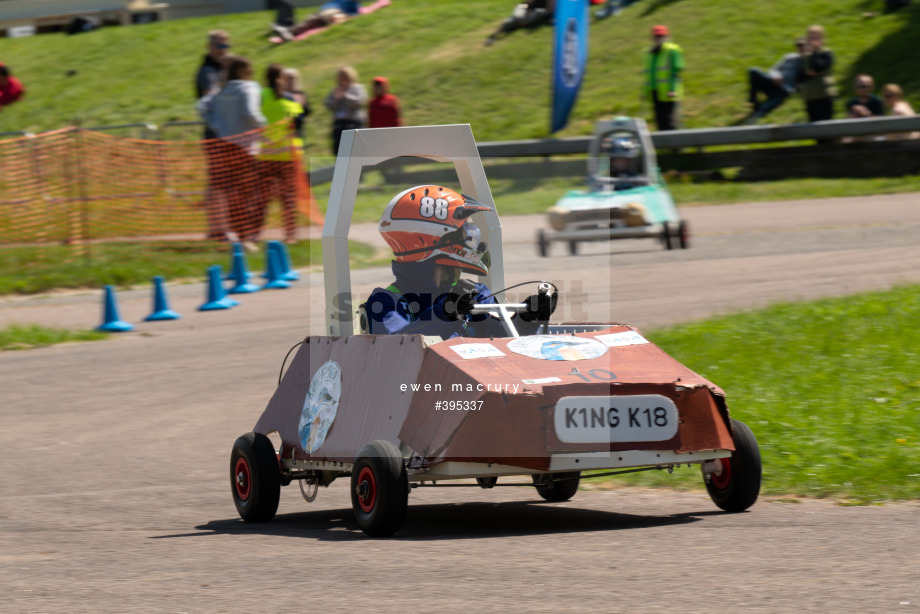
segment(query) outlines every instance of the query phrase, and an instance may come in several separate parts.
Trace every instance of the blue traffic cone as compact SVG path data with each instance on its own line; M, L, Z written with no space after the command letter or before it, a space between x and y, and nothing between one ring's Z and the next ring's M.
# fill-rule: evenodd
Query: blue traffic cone
M265 271L260 276L268 280L270 274L269 269L271 261L271 254L275 252L277 248L277 241L272 240L265 242L266 249L265 258L265 263L266 267ZM283 268L283 261L281 261L282 266Z
M230 271L225 278L226 280L231 281L238 279L237 267L238 253L242 258L242 264L244 265L245 279L247 280L255 275L253 273L248 271L245 267L246 262L245 257L245 252L242 243L236 242L232 244L232 254L231 267Z
M300 274L292 269L289 254L285 244L279 241L274 241L276 246L275 248L281 256L282 272L282 278L287 281L295 281L300 279Z
M267 261L267 269L266 273L267 281L263 286L263 289L285 289L290 287L289 282L283 279L281 255L277 249L272 249L270 245L266 255Z
M224 289L221 282L221 272L222 268L218 264L208 268L208 295L207 302L199 306L198 310L201 311L228 309L238 304L238 302L226 296Z
M260 289L257 285L248 283L248 278L252 275L248 272L244 252L235 250L233 256L233 263L232 272L230 279L236 283L229 291L230 294L255 292Z
M144 321L160 321L181 319L181 315L169 308L168 301L165 289L163 276L153 276L154 290L154 298L153 313L146 317Z
M133 330L134 326L121 320L118 311L115 295L114 287L110 285L105 286L103 323L96 329L105 332L125 332Z

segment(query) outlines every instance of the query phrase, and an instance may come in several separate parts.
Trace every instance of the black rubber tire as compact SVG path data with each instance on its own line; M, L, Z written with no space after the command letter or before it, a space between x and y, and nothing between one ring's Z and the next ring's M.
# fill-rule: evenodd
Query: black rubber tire
M742 512L751 507L756 501L759 495L762 478L762 465L758 444L750 428L740 421L732 420L733 434L733 441L736 448L729 459L723 459L723 475L713 476L706 483L707 490L713 502L721 509L727 512Z
M690 233L689 226L686 221L682 221L679 223L677 235L678 244L681 249L688 249L690 246Z
M578 251L578 242L574 240L570 240L568 243L569 247L569 251L570 255L574 256L577 255Z
M543 229L539 229L537 233L537 240L538 254L542 257L547 257L549 253L549 242Z
M275 516L279 505L281 481L281 473L274 447L270 440L264 434L251 432L238 438L233 446L230 463L231 490L235 506L241 518L249 522L267 522Z
M401 527L407 510L409 489L407 471L400 451L394 444L383 440L377 440L366 445L358 453L351 474L351 499L356 520L363 531L368 535L374 537L389 537L396 533Z
M674 246L672 239L672 235L669 222L664 222L662 230L660 236L663 246L667 250L672 250Z
M477 484L483 489L490 489L494 487L497 483L498 478L495 475L490 477L477 477L476 480Z
M556 473L543 476L534 475L532 477L536 491L545 500L551 502L560 502L569 500L574 496L578 489L580 481L580 472L574 472ZM542 482L552 480L548 483Z

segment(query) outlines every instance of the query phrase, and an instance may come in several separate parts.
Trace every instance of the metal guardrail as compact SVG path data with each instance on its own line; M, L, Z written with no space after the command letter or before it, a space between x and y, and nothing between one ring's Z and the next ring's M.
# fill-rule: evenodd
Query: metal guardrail
M753 144L760 143L853 137L920 131L920 115L912 117L889 117L822 121L813 123L693 129L650 133L656 149ZM573 137L562 139L540 139L479 143L479 149L481 157L522 157L579 154L586 154L592 137Z
M149 123L131 123L107 126L99 126L84 128L87 130L98 132L110 132L133 131L137 131L138 138L145 140L157 140L159 137L159 129L155 124Z
M201 140L204 130L204 122L199 120L190 120L188 121L170 121L161 125L159 131L160 139L165 141L168 133L180 132L181 140Z
M774 143L816 140L838 140L847 137L860 137L920 131L920 115L912 117L889 117L858 119L834 120L802 124L748 126L681 130L650 133L655 148L660 150L769 143ZM478 150L482 158L519 158L576 155L587 155L592 136L555 139L537 139L478 143ZM333 167L326 167L311 171L311 184L321 184L332 180ZM796 148L804 151L808 146Z
M0 132L0 138L13 138L30 137L34 137L34 134L26 131L10 131L6 132Z

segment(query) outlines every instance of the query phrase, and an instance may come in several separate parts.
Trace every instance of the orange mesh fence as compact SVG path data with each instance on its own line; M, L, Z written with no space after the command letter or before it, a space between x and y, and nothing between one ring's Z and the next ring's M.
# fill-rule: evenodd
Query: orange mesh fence
M58 245L84 246L97 242L124 240L140 243L151 240L254 240L265 237L296 239L301 226L323 223L312 197L301 153L294 145L287 126L279 124L224 140L171 142L128 139L86 130L68 129L26 138L0 141L0 247Z

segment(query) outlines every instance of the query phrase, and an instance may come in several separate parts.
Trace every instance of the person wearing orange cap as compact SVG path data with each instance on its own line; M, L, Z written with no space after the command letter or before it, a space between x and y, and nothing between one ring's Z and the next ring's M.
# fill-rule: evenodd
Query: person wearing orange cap
M646 82L645 91L652 101L658 130L671 130L676 129L678 104L683 94L683 86L680 75L684 67L683 50L675 43L668 41L669 31L665 25L655 25L651 32L652 46L646 55Z

